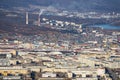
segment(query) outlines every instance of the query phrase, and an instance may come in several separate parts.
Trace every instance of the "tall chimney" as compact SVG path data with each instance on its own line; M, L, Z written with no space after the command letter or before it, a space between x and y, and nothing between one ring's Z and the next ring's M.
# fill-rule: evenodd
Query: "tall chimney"
M44 11L44 9L41 9L39 13L38 20L38 26L40 26L41 22L40 23L40 18L41 16Z
M28 24L28 12L26 12L26 24Z
M38 26L40 26L40 14L38 17Z

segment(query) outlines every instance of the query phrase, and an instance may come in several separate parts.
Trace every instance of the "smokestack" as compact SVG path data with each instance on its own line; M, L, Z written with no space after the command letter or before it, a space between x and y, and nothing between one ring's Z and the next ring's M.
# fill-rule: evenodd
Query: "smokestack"
M28 12L26 12L26 24L28 24Z
M40 26L41 22L40 21L40 17L44 11L44 9L41 9L39 13L38 20L38 26Z
M38 26L40 26L40 14L38 17Z

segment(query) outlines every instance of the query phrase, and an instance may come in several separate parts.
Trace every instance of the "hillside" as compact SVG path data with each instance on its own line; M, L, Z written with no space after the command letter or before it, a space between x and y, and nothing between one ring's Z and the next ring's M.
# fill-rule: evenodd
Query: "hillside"
M105 11L110 12L114 12L112 11L119 12L120 10L120 6L119 8L120 2L120 0L1 0L0 3L0 7L5 8L21 7L29 7L27 6L32 5L47 6L51 6L61 9L73 10L78 11L92 11L107 12Z

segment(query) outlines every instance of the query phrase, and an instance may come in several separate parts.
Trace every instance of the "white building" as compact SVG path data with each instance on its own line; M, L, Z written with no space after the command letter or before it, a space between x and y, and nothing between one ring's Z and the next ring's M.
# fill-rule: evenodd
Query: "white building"
M56 73L53 73L47 72L45 73L44 74L43 72L42 77L52 77L52 78L56 77Z

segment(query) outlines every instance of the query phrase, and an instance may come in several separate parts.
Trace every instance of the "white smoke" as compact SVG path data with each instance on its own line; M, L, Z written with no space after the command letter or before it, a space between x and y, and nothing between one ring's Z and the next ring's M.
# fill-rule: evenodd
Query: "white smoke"
M39 13L39 15L40 17L45 10L43 9L41 9Z

